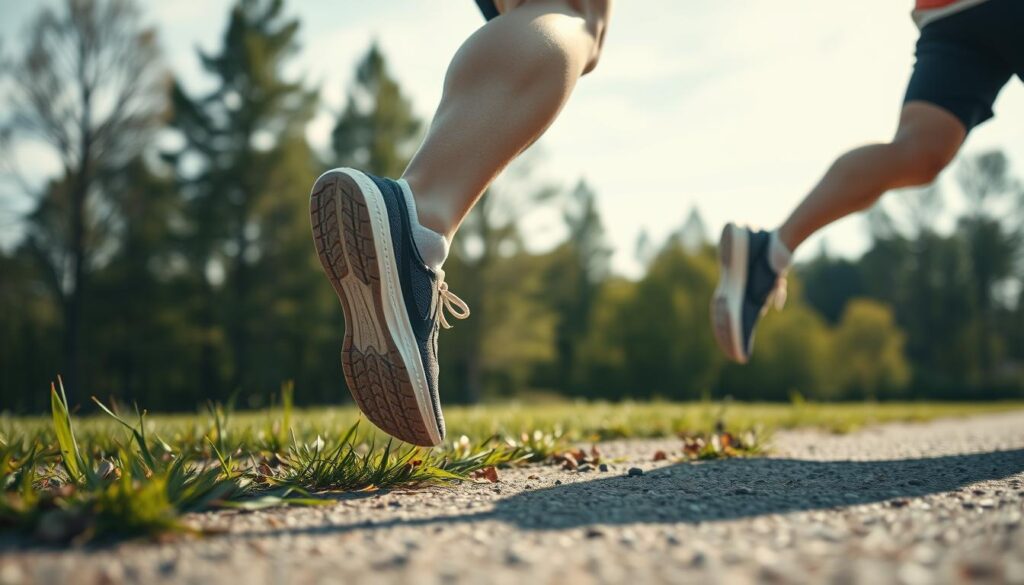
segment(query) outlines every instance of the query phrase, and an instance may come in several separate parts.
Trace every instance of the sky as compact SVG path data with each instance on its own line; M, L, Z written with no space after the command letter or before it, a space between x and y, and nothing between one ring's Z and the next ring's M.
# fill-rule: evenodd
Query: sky
M570 187L582 177L596 190L607 233L614 247L613 266L619 273L634 274L640 269L633 252L638 235L644 230L656 242L680 227L694 205L699 209L713 236L729 220L770 227L779 224L836 157L851 147L891 137L912 65L917 30L910 18L910 0L865 0L823 3L817 0L621 0L616 4L600 65L581 82L565 110L538 145L542 152L535 173L539 179ZM291 69L322 89L323 110L307 131L315 146L324 147L356 62L376 39L419 115L428 120L437 102L446 65L464 38L484 23L472 0L290 0L287 11L300 19L302 48ZM215 50L226 22L229 0L141 1L146 20L157 27L168 66L192 88L207 87L195 55L196 48ZM996 119L975 130L965 146L965 154L1003 147L1019 175L1024 173L1024 84L1014 79L996 103ZM825 244L831 252L855 256L868 244L864 219L853 217L837 223L805 245L804 258ZM0 36L4 52L14 52L23 41L22 31L39 2L0 0ZM30 177L43 177L55 167L41 152L25 152L21 161ZM953 193L952 210L957 208L952 172L939 179ZM536 240L551 239L542 219L537 219ZM951 215L942 217L948 230Z

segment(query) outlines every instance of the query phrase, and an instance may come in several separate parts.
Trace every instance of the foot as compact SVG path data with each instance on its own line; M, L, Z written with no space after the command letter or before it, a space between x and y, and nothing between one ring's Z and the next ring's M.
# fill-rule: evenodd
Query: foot
M772 299L779 309L785 301L785 277L774 270L769 261L769 246L772 234L762 231L756 231L729 223L723 230L719 245L720 279L712 299L711 311L712 325L718 345L729 358L740 363L746 363L752 354L755 327Z
M443 271L430 269L423 261L414 242L402 183L341 167L325 173L316 180L311 193L310 211L315 245L321 263L342 304L346 325L342 354L343 372L356 404L372 423L398 439L417 445L431 446L440 444L446 434L438 393L437 337L439 326L449 326L442 310L461 320L470 314L467 305L446 288Z

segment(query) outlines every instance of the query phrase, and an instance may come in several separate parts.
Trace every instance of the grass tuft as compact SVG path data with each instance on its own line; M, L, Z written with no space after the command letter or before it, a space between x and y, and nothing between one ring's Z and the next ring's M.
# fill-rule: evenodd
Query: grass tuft
M759 455L772 429L813 426L842 433L875 422L918 420L1021 408L1022 404L863 404L829 405L801 401L795 405L712 403L567 403L530 407L513 403L489 407L453 408L446 412L453 441L439 448L425 449L394 442L362 421L353 408L294 409L292 383L281 386L280 405L260 412L235 412L230 404L209 404L206 415L150 415L136 408L134 417L124 417L117 408L93 399L101 414L73 420L61 380L51 386L51 412L49 418L0 416L0 530L16 531L44 543L65 544L134 536L196 531L182 518L187 513L226 508L249 510L278 506L331 504L331 493L394 488L463 480L496 467L533 462L558 463L568 468L601 460L597 447L586 452L577 445L618 438L678 436L683 461Z

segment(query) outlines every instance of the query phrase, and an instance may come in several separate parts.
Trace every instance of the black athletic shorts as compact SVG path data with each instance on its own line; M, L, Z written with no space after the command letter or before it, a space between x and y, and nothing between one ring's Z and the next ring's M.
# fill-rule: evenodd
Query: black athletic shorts
M490 20L500 15L495 5L494 0L476 0L477 5L487 20Z
M968 131L993 116L992 107L1000 91L1015 74L1024 81L1024 0L988 0L980 4L932 22L923 27L916 48L916 63L908 87L904 103L912 101L924 101L945 109L957 117Z

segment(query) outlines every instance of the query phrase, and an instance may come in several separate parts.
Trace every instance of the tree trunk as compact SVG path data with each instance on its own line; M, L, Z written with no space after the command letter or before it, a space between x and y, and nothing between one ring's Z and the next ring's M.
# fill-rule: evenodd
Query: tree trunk
M64 328L63 351L64 364L63 381L69 400L79 391L80 380L79 343L81 318L85 288L85 264L86 260L85 239L85 207L90 185L90 177L91 137L88 127L89 121L87 115L84 123L87 128L82 132L81 147L81 159L71 191L70 235L69 250L71 258L71 276L70 289L64 293L63 314Z

